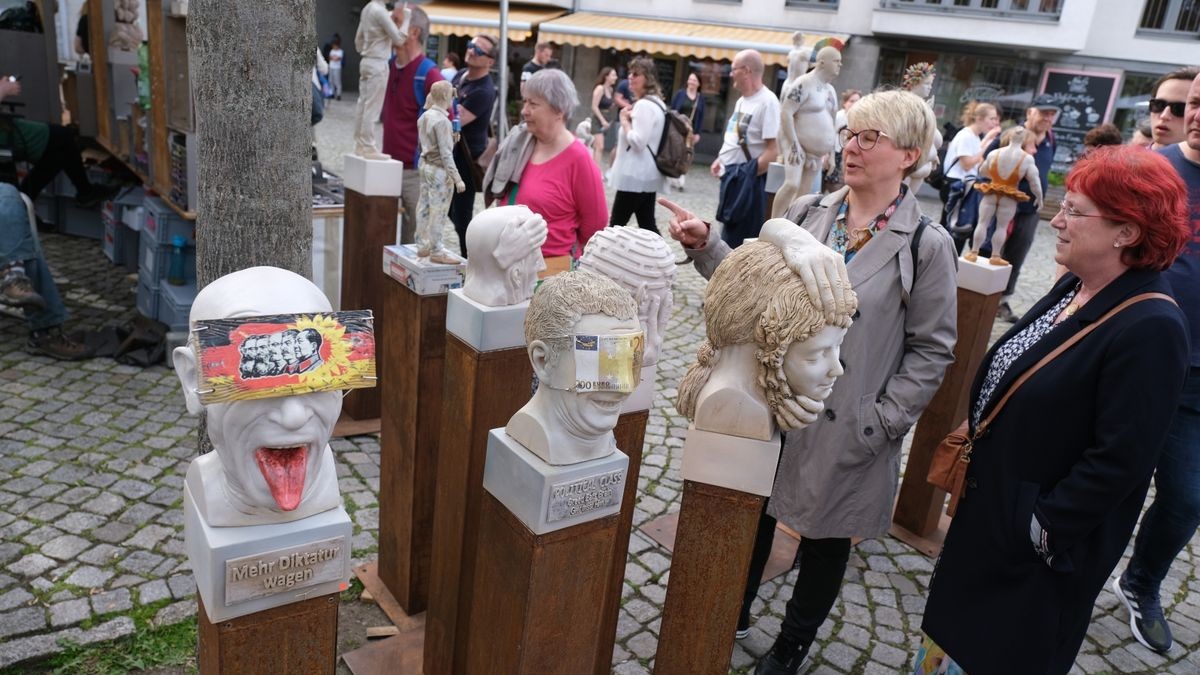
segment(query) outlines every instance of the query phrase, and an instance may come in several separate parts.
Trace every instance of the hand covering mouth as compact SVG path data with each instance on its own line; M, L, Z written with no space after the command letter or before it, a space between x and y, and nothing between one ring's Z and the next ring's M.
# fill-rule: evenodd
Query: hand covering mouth
M284 511L294 510L299 504L303 493L306 475L307 457L307 446L297 446L273 448L269 447L260 447L255 452L256 462L278 506Z

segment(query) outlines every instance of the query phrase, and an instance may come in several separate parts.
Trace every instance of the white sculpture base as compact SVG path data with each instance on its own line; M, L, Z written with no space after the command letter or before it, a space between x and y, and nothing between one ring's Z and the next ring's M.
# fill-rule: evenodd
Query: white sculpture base
M628 457L618 450L603 458L568 465L554 466L543 461L505 433L503 427L489 431L483 485L488 491L535 534L544 534L619 513L628 467Z
M343 173L344 187L365 196L380 196L397 197L401 196L404 164L398 161L366 159L355 154L345 154Z
M980 257L974 262L961 257L958 259L957 282L957 287L978 293L986 296L1001 292L1005 289L1012 270L1012 265L999 266L990 264L987 259Z
M494 307L484 305L466 296L461 289L453 289L448 292L446 330L480 352L493 351L525 346L524 323L529 302L525 301L519 304Z
M621 409L621 414L641 411L650 409L653 401L657 369L656 364L642 367L640 378L640 382L638 386L623 403Z
M763 496L770 496L780 453L780 434L777 430L771 440L760 440L699 430L692 424L689 428L685 437L682 472L684 479Z
M448 254L461 262L453 264L436 263L427 258L422 260L417 254L417 246L412 244L384 246L383 257L383 272L419 295L437 295L444 294L463 285L466 260L454 254Z
M188 557L209 621L215 623L346 589L350 573L352 522L342 506L301 520L278 524L232 527L210 527L200 516L189 488L184 486L184 537Z

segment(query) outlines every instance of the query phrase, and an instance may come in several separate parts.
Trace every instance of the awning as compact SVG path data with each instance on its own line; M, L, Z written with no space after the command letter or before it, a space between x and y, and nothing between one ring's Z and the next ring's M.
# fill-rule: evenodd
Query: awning
M482 32L499 33L500 5L488 3L458 2L436 0L426 4L419 5L429 16L431 24L430 34L454 35L470 37ZM522 42L528 39L539 24L563 15L567 10L555 7L524 5L510 5L508 17L508 38L510 42Z
M624 17L584 12L574 14L540 24L538 40L573 45L668 54L688 57L731 60L738 51L752 47L762 53L766 64L787 66L787 54L792 48L792 30L778 30ZM850 37L845 34L811 33L804 32L804 45L813 48L830 44L842 47Z

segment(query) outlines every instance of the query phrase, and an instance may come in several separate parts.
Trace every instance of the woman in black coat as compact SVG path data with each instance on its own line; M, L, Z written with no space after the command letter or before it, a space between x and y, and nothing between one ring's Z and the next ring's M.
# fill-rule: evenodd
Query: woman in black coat
M956 666L970 675L1065 673L1071 668L1086 632L1095 600L1126 547L1141 508L1188 366L1188 341L1183 314L1173 302L1156 298L1127 307L1042 368L1018 389L974 446L963 496L933 574L922 626L926 639L916 662L916 673L937 673L939 666ZM1189 236L1185 185L1164 157L1132 147L1098 149L1078 162L1067 179L1068 193L1051 225L1057 232L1055 259L1069 272L989 351L972 387L969 416L973 432L1020 375L1063 342L1130 297L1147 292L1171 293L1158 272L1171 264Z

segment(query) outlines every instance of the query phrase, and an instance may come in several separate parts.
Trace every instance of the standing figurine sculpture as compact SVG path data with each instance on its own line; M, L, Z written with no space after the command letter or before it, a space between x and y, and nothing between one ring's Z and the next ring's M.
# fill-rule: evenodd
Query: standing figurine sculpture
M468 256L463 294L472 300L488 307L517 305L530 299L538 280L538 273L546 268L540 250L547 237L547 225L544 218L522 205L511 205L486 209L473 218L467 229L466 242Z
M823 167L831 168L837 140L835 122L838 103L836 91L831 83L840 73L842 62L841 52L833 46L827 46L818 51L815 66L810 72L802 73L808 59L801 61L806 52L798 47L789 53L789 76L782 89L781 98L780 143L785 172L784 182L775 197L772 216L780 217L797 197L810 193ZM802 36L797 32L794 37L797 45Z
M1008 261L1002 257L1003 249L1008 233L1008 226L1015 216L1018 203L1029 201L1030 197L1018 187L1022 179L1026 180L1033 194L1035 208L1040 208L1043 200L1039 173L1034 157L1023 148L1028 134L1023 126L1016 126L1003 134L1000 147L988 154L980 168L980 175L988 177L991 182L974 184L975 189L983 193L971 249L964 257L968 261L976 262L980 250L988 239L989 225L994 215L996 224L991 237L991 256L988 262L993 265L1009 265Z
M383 0L370 0L362 9L354 44L360 55L359 97L356 105L355 128L355 154L365 159L376 160L390 160L390 156L381 152L376 142L374 126L382 111L388 77L388 61L395 47L403 46L407 41L411 15L411 10L406 3L389 12Z
M936 78L936 73L934 65L926 62L918 62L906 68L902 81L902 88L922 98L933 109L935 98L933 94L933 88ZM943 140L942 134L935 129L934 138L923 163L912 171L906 181L911 190L917 190L926 177L930 175L934 165L938 160L938 152Z
M444 227L448 217L452 191L460 193L465 190L465 185L455 165L453 158L454 134L448 111L453 99L454 89L450 82L440 81L433 84L424 106L425 111L418 120L418 135L421 151L419 166L421 190L417 211L416 239L418 256L436 263L457 264L459 260L447 250L443 243Z

